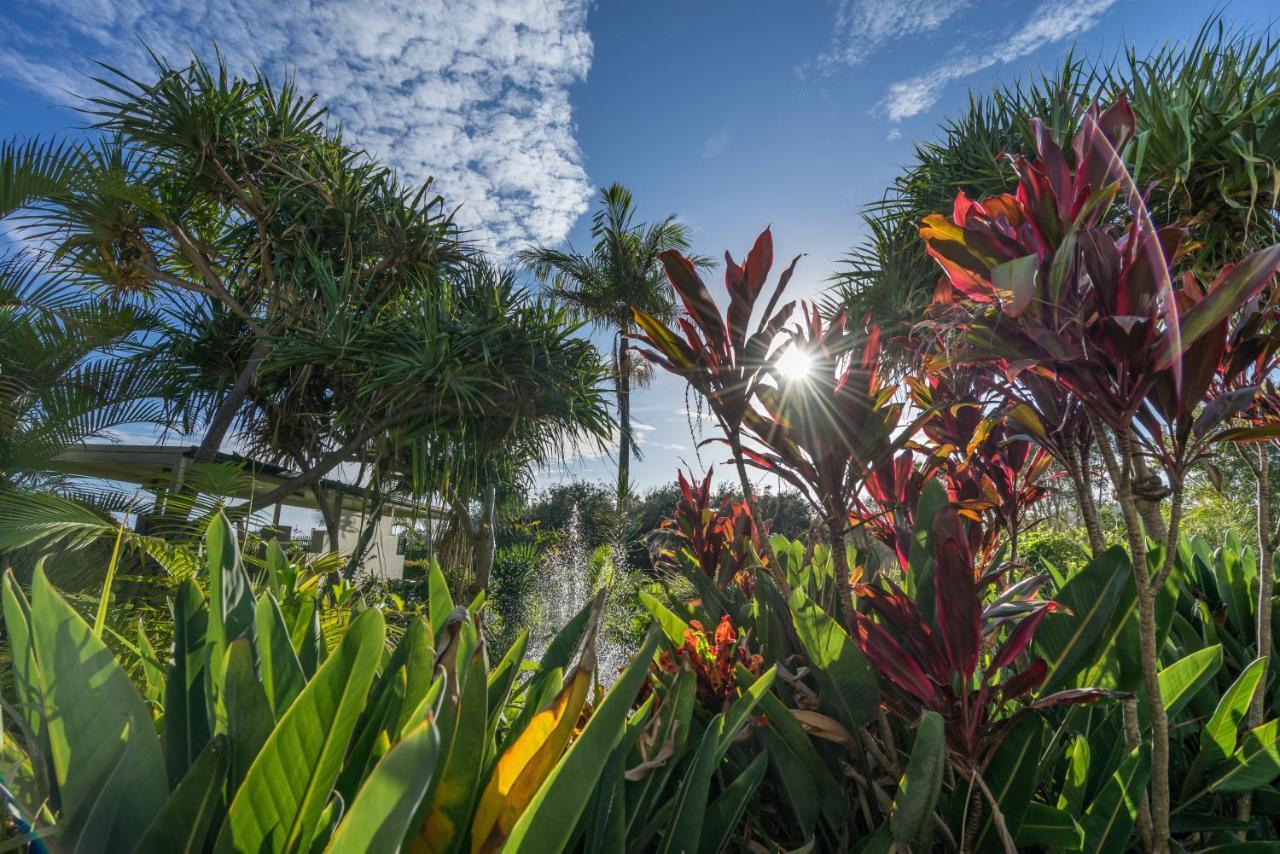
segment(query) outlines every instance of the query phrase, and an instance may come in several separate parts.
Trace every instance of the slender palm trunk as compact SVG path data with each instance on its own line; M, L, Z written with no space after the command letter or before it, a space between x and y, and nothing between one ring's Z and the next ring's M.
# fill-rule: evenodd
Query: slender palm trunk
M617 504L620 516L625 518L630 490L629 471L632 452L632 439L630 405L630 373L628 365L628 356L627 339L620 334L615 352L616 382L620 430L617 491Z
M1064 465L1072 482L1073 490L1089 540L1091 553L1096 557L1105 550L1105 540L1103 536L1097 506L1086 478L1084 464L1073 455Z
M473 558L474 576L473 586L475 592L486 590L490 579L496 550L496 487L492 484L487 484L483 490L480 511L480 518L474 536Z
M1256 520L1258 543L1259 586L1256 607L1256 655L1262 658L1262 677L1252 699L1247 716L1248 728L1253 729L1263 724L1266 712L1267 679L1272 648L1271 602L1274 592L1274 575L1272 559L1274 545L1269 492L1269 449L1266 444L1259 444L1256 462L1248 459L1245 450L1238 448L1240 455L1249 465L1255 477L1256 491ZM1252 815L1253 798L1251 793L1244 793L1237 804L1237 819L1249 821Z

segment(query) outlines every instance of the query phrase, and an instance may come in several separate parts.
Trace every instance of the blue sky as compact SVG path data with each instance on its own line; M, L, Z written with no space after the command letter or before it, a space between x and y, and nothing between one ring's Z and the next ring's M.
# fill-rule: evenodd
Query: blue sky
M742 254L762 227L772 224L779 259L803 252L794 287L799 296L819 293L841 257L859 238L858 209L879 197L916 140L930 137L940 119L960 108L968 94L1057 63L1073 42L1079 52L1108 59L1129 44L1143 51L1167 40L1189 38L1217 7L1231 23L1263 27L1277 15L1269 0L1235 0L1227 5L1163 0L985 0L777 2L512 0L380 0L358 3L335 0L32 0L0 6L0 135L62 132L79 125L75 94L91 93L94 58L134 71L144 67L143 42L174 60L217 43L233 67L295 72L301 87L318 92L354 138L416 180L431 175L477 237L500 255L532 242L587 245L586 216L594 189L617 180L632 187L644 218L675 212L692 226L698 252ZM662 377L634 401L645 458L634 470L640 489L670 480L682 459L696 466L681 383ZM609 458L582 459L545 477L610 477ZM713 447L702 452L704 464L722 455Z

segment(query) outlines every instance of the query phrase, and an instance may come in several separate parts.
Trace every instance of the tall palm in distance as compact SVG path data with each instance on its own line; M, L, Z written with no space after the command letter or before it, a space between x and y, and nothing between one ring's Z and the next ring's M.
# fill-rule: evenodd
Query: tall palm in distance
M519 253L517 260L541 282L550 286L552 293L597 328L613 332L612 359L618 409L619 433L617 490L619 509L625 506L630 489L630 462L633 456L639 457L632 431L630 403L631 388L646 386L652 373L645 361L633 358L626 335L634 330L631 307L635 306L666 321L673 321L679 311L658 256L668 250L687 250L690 245L688 227L672 214L655 223L636 223L633 196L627 188L616 183L600 191L600 206L592 217L590 253L582 254L570 246L563 250L545 247L532 247ZM702 268L711 266L710 260L696 255L693 262Z

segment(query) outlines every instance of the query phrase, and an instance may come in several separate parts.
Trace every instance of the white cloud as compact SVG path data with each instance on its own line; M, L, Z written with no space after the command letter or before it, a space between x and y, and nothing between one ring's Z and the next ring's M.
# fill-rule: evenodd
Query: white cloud
M277 78L292 71L303 91L317 93L352 138L416 183L432 175L450 207L462 204L458 219L486 246L504 254L529 242L558 243L585 210L591 190L574 133L568 87L585 78L592 59L592 43L586 28L588 0L272 0L269 4L252 0L39 0L22 21L40 21L20 32L8 13L0 12L8 35L0 47L0 74L65 103L91 90L92 60L100 59L128 71L147 74L143 42L173 62L184 62L193 48L208 56L215 42L234 69L244 74L257 64Z
M902 138L902 133L900 129L896 128L892 128L886 136L886 141L896 141Z
M733 139L733 132L727 129L721 129L711 134L705 141L702 154L703 159L711 159L716 157L723 153L729 146Z
M816 64L821 73L829 73L840 67L862 65L875 52L890 43L908 36L934 31L958 12L970 5L971 0L936 0L932 3L914 3L897 0L839 0L832 28L833 33L830 48L818 57Z
M897 121L920 114L936 103L947 84L999 64L1006 64L1027 56L1046 45L1074 37L1094 27L1105 13L1115 4L1117 0L1051 0L1037 7L1027 21L1010 38L1003 40L987 39L987 46L983 50L956 51L956 58L919 75L892 84L878 108L892 120Z

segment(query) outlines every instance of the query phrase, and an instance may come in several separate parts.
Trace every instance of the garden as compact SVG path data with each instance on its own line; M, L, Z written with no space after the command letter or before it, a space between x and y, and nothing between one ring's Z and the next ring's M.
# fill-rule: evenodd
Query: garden
M598 192L587 250L538 245L501 259L478 248L432 185L412 186L343 135L317 100L287 80L236 76L219 62L156 63L144 80L103 65L84 137L15 137L0 146L0 218L12 240L0 263L1 850L177 852L462 851L1259 852L1280 850L1280 677L1275 666L1280 524L1280 104L1280 39L1213 20L1190 41L1104 63L1069 55L1054 71L980 95L915 149L818 300L788 296L799 259L775 258L772 227L748 236L717 266L677 216L642 223L630 191L617 183ZM645 495L633 487L634 393L662 375L684 386L702 460ZM128 478L89 453L139 424L191 447ZM538 471L587 446L613 454L617 482L539 486ZM280 506L298 504L321 519L312 544L282 533ZM398 536L403 578L374 571L384 524Z

